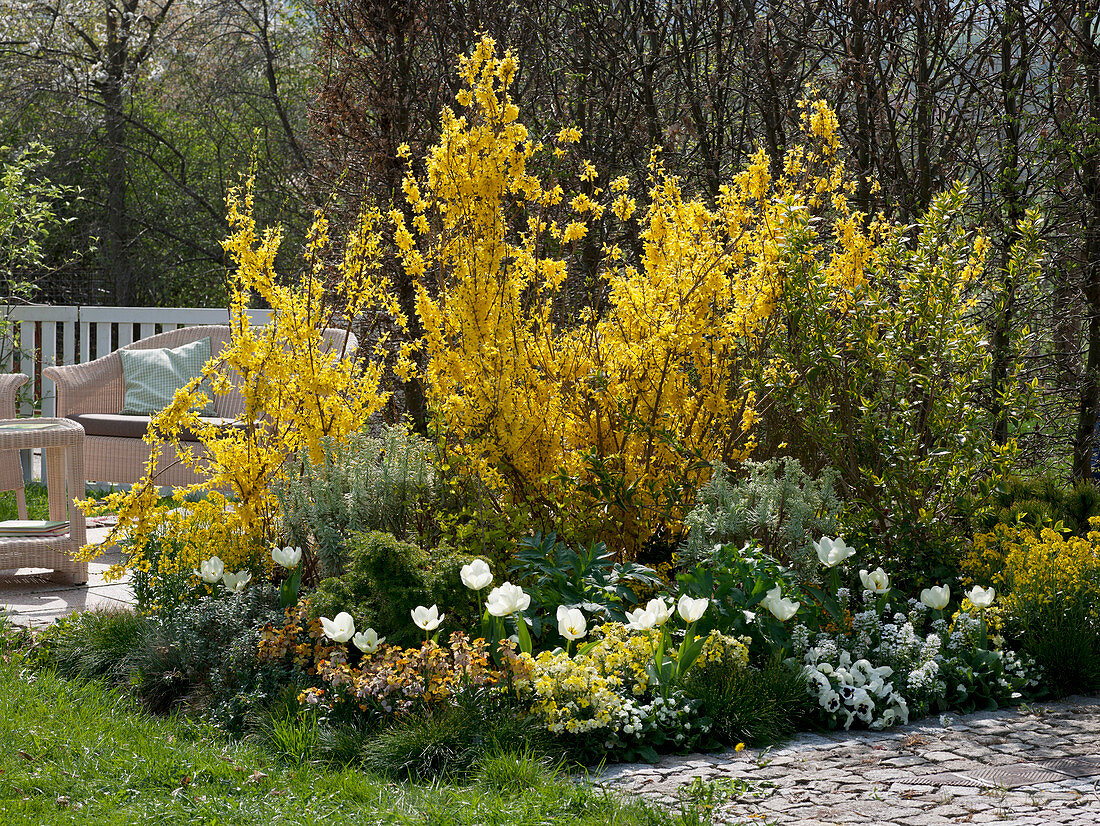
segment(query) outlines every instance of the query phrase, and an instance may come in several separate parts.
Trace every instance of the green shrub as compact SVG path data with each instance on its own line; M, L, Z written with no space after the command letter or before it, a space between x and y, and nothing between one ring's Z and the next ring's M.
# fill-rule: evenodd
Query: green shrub
M340 576L323 580L311 598L311 615L332 617L340 611L350 612L359 628L373 627L392 644L414 644L421 634L411 622L410 611L418 605L431 605L428 583L428 554L414 545L397 540L393 535L377 531L350 535L348 540L349 552L345 572Z
M197 604L182 606L168 615L151 617L140 645L130 654L131 681L142 700L154 711L163 712L182 706L202 709L216 721L232 730L240 730L248 710L277 693L280 676L259 667L256 655L260 628L280 617L277 591L271 586L250 586L240 593L225 593Z
M742 474L734 479L724 466L717 466L709 482L698 493L696 506L684 520L689 534L681 555L690 563L709 561L714 546L734 544L740 547L750 541L756 542L764 553L808 572L815 569L816 559L812 543L823 536L836 536L843 505L835 489L836 474L828 469L816 479L805 473L796 459L771 459L765 463L748 462L743 465Z
M774 743L796 732L812 711L812 704L804 678L779 662L772 662L761 668L745 666L733 661L713 660L698 664L689 674L685 684L685 691L702 702L698 714L712 719L711 735L724 745Z
M433 461L431 446L422 437L397 427L389 427L377 438L360 433L341 444L326 442L324 460L314 465L300 456L293 459L302 472L288 474L289 479L275 488L292 544L316 549L322 576L337 576L344 570L349 554L348 539L353 533L374 530L388 532L402 539L410 538L426 547L432 545L437 531L433 517L434 505L439 496L439 475Z
M1007 476L994 488L987 506L982 508L979 502L971 502L968 532L976 534L992 531L997 524L1030 526L1036 528L1060 526L1065 530L1083 537L1089 529L1089 517L1100 515L1100 489L1092 481L1079 481L1071 485L1062 478L1051 474L1032 477Z

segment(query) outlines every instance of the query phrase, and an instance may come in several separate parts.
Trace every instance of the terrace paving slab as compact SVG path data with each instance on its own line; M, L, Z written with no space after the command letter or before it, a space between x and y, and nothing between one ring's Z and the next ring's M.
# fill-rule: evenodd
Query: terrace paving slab
M46 572L36 569L24 569L0 571L0 615L16 625L37 627L51 624L56 620L71 613L95 608L104 609L126 609L134 604L134 594L128 577L109 583L103 578L107 569L119 561L120 553L116 545L89 563L89 580L85 585L75 586L58 584L45 577ZM88 542L100 542L106 537L109 527L88 527Z
M1100 697L1071 697L1061 702L1029 705L943 720L934 716L882 732L837 732L801 735L776 748L663 758L658 765L622 764L608 766L591 780L628 796L640 796L678 811L680 789L697 777L720 782L735 780L747 782L750 793L730 799L714 811L713 824L780 824L784 826L855 823L906 826L969 823L1010 823L1019 826L1100 826Z

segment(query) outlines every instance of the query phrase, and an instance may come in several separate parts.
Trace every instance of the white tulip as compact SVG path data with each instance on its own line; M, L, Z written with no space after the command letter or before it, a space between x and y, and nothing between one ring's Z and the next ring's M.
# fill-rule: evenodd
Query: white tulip
M213 584L221 580L224 572L224 564L219 557L215 556L202 562L199 570L193 572L194 574L201 577L203 581L209 584Z
M627 620L626 627L632 630L641 631L652 629L656 623L656 616L646 608L639 608L626 613Z
M995 598L995 589L992 587L984 589L977 585L965 595L975 607L981 610L990 607Z
M324 632L327 637L337 643L345 643L352 638L355 633L354 621L351 615L346 612L339 612L334 619L319 617Z
M656 627L660 627L672 617L674 607L662 598L653 598L647 603L646 610L654 616L654 623Z
M799 609L801 603L785 598L781 598L769 602L766 606L769 611L780 621L785 622L794 616Z
M923 604L932 609L941 610L946 607L950 599L950 591L949 586L935 586L921 591L920 600Z
M568 640L573 641L584 637L587 633L586 620L582 611L577 608L569 608L565 606L559 606L557 610L558 630L560 635Z
M709 598L703 598L694 599L686 594L680 596L677 605L677 610L681 618L688 623L692 623L700 619L709 605Z
M491 615L498 617L504 617L526 610L530 603L530 596L524 592L522 588L507 581L490 592L486 602L487 609Z
M227 571L223 573L222 580L228 590L235 592L241 592L244 588L251 580L252 576L250 572L244 571L240 571L234 574Z
M427 632L434 631L441 623L446 615L444 614L439 614L437 605L434 604L429 608L418 606L410 611L411 615L414 622L418 627Z
M271 557L276 564L284 568L291 569L298 565L302 556L302 549L299 547L288 547L279 548L277 547L271 549Z
M864 569L860 570L859 575L865 589L879 595L886 593L889 589L889 578L885 571L879 566L874 571L870 572Z
M823 537L818 541L813 543L814 548L821 563L827 567L831 568L836 566L855 553L855 549L846 545L842 537L833 538Z
M480 559L476 559L461 568L460 573L462 583L471 590L475 591L479 591L492 583L493 577L491 570L486 562Z
M373 654L385 640L385 637L379 637L376 631L372 628L368 628L366 631L355 634L352 639L353 644L362 652L368 654Z

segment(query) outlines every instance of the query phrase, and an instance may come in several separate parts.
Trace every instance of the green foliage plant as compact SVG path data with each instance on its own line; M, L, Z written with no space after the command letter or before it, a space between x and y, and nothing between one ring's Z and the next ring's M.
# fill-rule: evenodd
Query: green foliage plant
M275 490L282 511L284 527L294 545L315 547L322 576L339 576L347 562L349 536L352 532L383 531L426 547L432 543L434 534L433 507L439 497L439 473L433 461L431 446L426 440L402 427L389 426L376 437L361 431L342 441L322 440L322 458L314 463L305 453L291 460L302 468L300 473L289 473L276 482Z
M816 478L808 476L796 458L770 459L762 463L747 461L741 465L736 476L722 465L717 465L709 481L697 492L696 505L685 518L688 535L680 555L687 563L710 561L715 545L743 545L752 540L765 554L806 571L816 564L812 542L823 536L836 536L844 506L836 490L836 472L827 468Z
M51 233L66 222L58 213L57 206L65 200L79 198L79 189L51 182L40 172L53 156L52 150L35 141L19 151L0 145L0 277L3 281L8 298L29 299L33 291L33 284L26 278L31 274L37 274L47 265L45 245Z
M907 228L853 214L843 236L827 242L807 211L793 216L780 252L782 280L768 351L758 366L759 397L773 400L765 417L772 428L782 428L787 451L812 468L825 464L837 469L845 497L859 506L851 518L883 538L887 552L896 534L911 533L910 550L938 534L973 495L988 496L996 480L1008 472L1017 449L1014 440L995 441L988 386L991 364L982 307L999 290L986 269L989 239L970 232L965 223L966 191L958 184L936 197L916 228ZM1038 216L1030 212L1019 228L1009 267L1021 281L1035 277L1039 267ZM1018 340L996 402L1011 420L1026 412L1030 387L1021 378ZM832 256L811 254L822 244L831 245Z
M596 617L597 623L609 620L624 622L626 608L638 600L636 588L661 586L662 582L653 569L634 563L615 562L615 557L601 542L578 547L558 541L555 534L523 538L516 551L512 572L532 597L531 612L535 617L535 634L541 630L541 617L553 615L559 605L579 607Z

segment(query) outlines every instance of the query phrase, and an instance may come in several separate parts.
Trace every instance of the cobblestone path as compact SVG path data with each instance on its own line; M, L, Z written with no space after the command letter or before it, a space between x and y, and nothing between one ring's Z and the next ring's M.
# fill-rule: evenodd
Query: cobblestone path
M642 795L674 807L693 781L697 790L725 790L726 799L714 811L713 822L807 826L854 823L890 826L928 826L963 823L1013 823L1021 826L1100 825L1100 698L1071 697L1066 701L944 719L933 717L884 732L841 732L802 735L774 749L666 758L656 765L622 764L610 766L592 779L628 794ZM700 786L696 778L713 782Z

